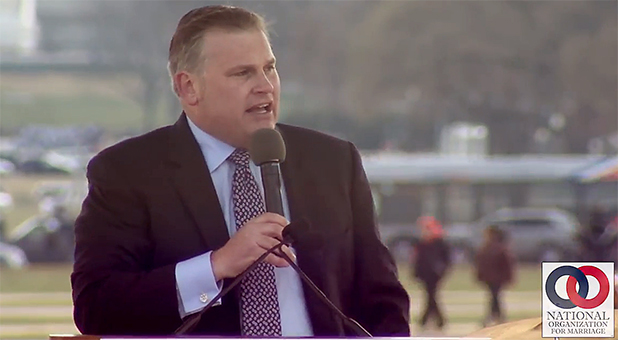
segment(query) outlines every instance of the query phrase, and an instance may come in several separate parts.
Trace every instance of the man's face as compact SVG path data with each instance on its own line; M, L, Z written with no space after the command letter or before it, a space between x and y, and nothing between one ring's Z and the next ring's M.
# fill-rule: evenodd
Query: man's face
M206 32L203 47L204 66L203 64L203 74L198 74L196 85L196 109L192 117L198 126L217 138L235 147L247 147L252 133L261 128L274 128L279 114L280 82L275 66L275 59L268 40L264 33L258 30L230 32L219 30Z

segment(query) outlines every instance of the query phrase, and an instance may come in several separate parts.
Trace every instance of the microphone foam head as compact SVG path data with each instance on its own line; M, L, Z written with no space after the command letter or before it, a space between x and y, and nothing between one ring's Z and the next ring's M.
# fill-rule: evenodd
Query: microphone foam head
M284 161L286 156L286 148L282 136L277 130L268 128L260 129L254 132L252 136L249 151L252 161L258 166L268 162L275 162L279 163Z

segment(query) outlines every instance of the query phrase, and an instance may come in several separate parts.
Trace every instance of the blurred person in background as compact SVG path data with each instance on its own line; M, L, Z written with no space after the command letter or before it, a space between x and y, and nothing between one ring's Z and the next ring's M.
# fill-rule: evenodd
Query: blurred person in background
M582 231L578 237L578 241L580 248L580 261L587 261L598 262L609 261L616 261L616 254L618 239L618 231L615 227L616 220L611 221L604 209L600 208L596 208L591 211L587 228Z
M614 309L618 309L618 272L616 272L614 276ZM615 268L615 271L618 270L618 269Z
M484 242L477 254L475 263L476 267L476 276L477 280L486 286L490 294L490 301L487 316L482 321L482 326L486 327L494 322L498 323L502 323L506 320L501 301L501 293L503 289L514 281L515 262L512 254L508 246L507 237L506 233L497 226L491 225L484 232Z
M618 216L614 211L611 221L608 225L606 229L612 240L609 244L614 244L609 246L612 248L609 250L610 254L610 261L613 261L616 265L618 262Z
M614 309L618 309L618 269L615 268L614 283Z
M446 320L437 301L437 295L440 284L451 264L450 253L450 249L444 238L444 232L440 223L434 217L428 216L422 216L417 220L416 224L421 230L421 239L417 244L415 248L414 265L413 269L414 277L421 282L426 293L426 306L419 322L420 328L424 330L430 318L435 318L438 329L443 330Z
M45 219L45 223L48 232L46 238L46 246L48 250L49 257L49 261L56 262L73 261L74 241L74 221L69 215L67 208L62 205L58 205L53 208L52 215Z

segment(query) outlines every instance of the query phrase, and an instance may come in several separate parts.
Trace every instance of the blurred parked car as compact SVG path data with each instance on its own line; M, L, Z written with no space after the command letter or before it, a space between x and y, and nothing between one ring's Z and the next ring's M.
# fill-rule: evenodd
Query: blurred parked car
M58 215L38 215L28 219L18 226L8 238L8 242L22 249L31 263L39 262L54 263L73 262L74 243L73 220L66 219Z
M495 225L505 231L509 240L514 256L521 261L531 261L535 262L546 261L561 261L572 260L577 252L577 245L576 236L580 229L580 222L570 213L560 209L523 208L504 208L484 217L470 228L474 236L470 238L473 250L480 248L482 240L481 233L488 225Z
M8 193L0 186L0 242L4 241L6 235L5 234L7 230L7 218L6 220L7 211L13 207L13 200L12 196Z
M420 229L414 224L380 225L380 235L383 242L390 251L396 262L401 263L411 262L413 259L415 246L420 239ZM469 230L470 226L464 225L445 225L444 230L445 234L444 239L449 245L451 250L451 260L455 263L459 263L468 261L472 253L472 246L469 239L471 235Z
M16 169L16 168L15 164L11 161L7 159L0 157L0 175L4 174L8 174L13 173Z
M26 267L29 263L27 258L23 250L16 246L2 242L0 242L0 268L8 267L9 268L21 268Z
M39 202L49 197L56 197L64 195L71 185L71 181L65 181L51 180L49 181L43 181L34 188L32 192L33 195L36 199Z
M30 159L23 162L19 164L18 169L20 172L28 174L71 174L67 170L51 164L45 160L41 159Z
M0 186L0 211L5 211L13 207L13 199L11 195L12 194L10 194L4 190L4 188Z
M37 198L39 207L39 212L43 214L52 214L59 209L63 209L63 214L66 214L68 219L75 219L81 210L81 206L87 194L88 190L87 181L81 179L64 182L52 182L44 183L44 186L36 188L34 193Z

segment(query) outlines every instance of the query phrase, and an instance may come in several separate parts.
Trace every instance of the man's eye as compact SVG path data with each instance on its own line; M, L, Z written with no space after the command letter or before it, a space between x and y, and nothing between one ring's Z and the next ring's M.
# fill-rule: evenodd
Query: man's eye
M275 65L270 65L266 67L266 71L271 72L275 70L276 69Z
M238 72L233 75L237 76L245 76L249 74L249 71L248 70L245 70Z

